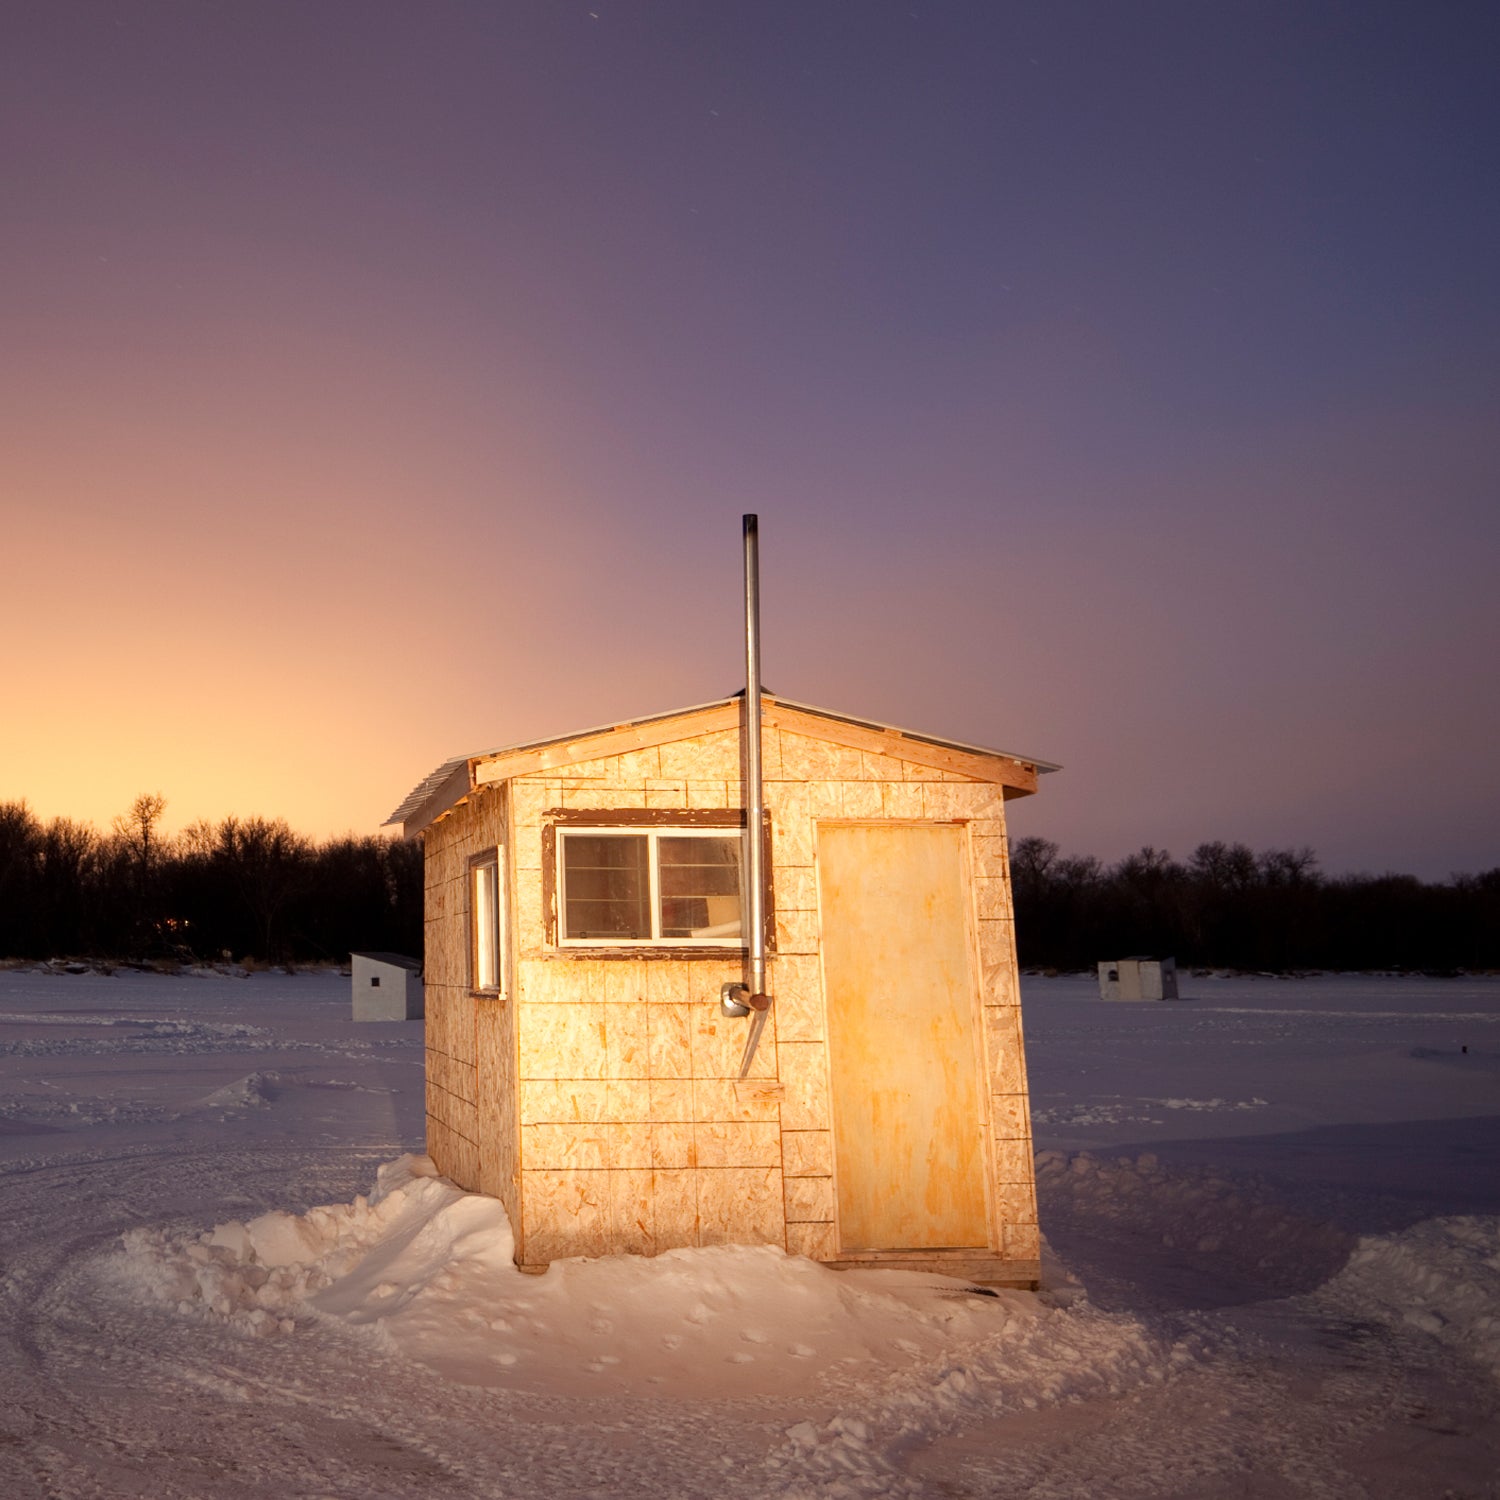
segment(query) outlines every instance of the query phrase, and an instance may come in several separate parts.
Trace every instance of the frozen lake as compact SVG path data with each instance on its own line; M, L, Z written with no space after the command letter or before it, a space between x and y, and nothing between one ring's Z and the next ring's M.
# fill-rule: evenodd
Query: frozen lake
M1052 1247L1048 1292L981 1299L929 1282L830 1273L769 1251L693 1251L660 1258L561 1264L541 1279L508 1268L503 1214L408 1165L389 1168L373 1202L377 1167L422 1148L421 1023L353 1024L347 981L327 975L174 978L3 972L0 979L0 1492L8 1497L269 1496L1495 1496L1500 1459L1500 983L1486 979L1185 979L1179 1003L1102 1003L1088 979L1026 979L1023 988L1043 1227Z

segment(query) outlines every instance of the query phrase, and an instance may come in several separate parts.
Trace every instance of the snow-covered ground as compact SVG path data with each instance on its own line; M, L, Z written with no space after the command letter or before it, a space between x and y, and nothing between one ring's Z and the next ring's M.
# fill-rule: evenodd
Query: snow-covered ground
M0 971L0 1497L581 1496L1496 1497L1500 1486L1500 980L1186 980L1178 1004L1101 1003L1085 979L1026 980L1025 1002L1049 1288L983 1298L941 1278L829 1271L760 1247L559 1264L539 1279L514 1271L503 1213L433 1176L421 1153L421 1024L354 1024L347 981L328 975L225 977L70 976Z

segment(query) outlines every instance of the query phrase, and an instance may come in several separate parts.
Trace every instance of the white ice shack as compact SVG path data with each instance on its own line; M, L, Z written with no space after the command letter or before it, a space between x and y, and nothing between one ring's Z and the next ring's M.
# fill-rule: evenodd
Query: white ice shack
M1133 957L1119 960L1100 962L1098 968L1100 995L1104 1000L1174 1000L1178 998L1175 958Z
M424 986L421 961L411 957L387 952L351 953L353 1016L354 1021L400 1021L424 1018Z
M742 977L746 942L738 917L743 832L742 701L733 698L555 739L456 758L424 780L391 818L425 843L428 1153L460 1187L501 1197L515 1231L518 1265L539 1271L556 1258L726 1243L770 1243L838 1267L897 1266L1022 1287L1038 1282L1038 1230L1006 847L1005 801L1032 793L1048 764L765 696L761 702L770 1012L749 1075L740 1079L748 1023L720 1013L721 986Z

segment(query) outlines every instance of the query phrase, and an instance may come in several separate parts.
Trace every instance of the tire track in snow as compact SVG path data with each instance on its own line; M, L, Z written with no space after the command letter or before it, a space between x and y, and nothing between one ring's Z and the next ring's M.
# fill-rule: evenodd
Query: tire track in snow
M7 1212L0 1240L6 1271L0 1303L8 1329L0 1353L0 1404L9 1413L0 1456L0 1491L10 1500L80 1500L89 1496L150 1496L162 1500L309 1495L352 1497L538 1495L574 1500L600 1495L763 1495L763 1458L797 1414L767 1403L731 1416L724 1403L590 1402L457 1386L334 1326L313 1323L287 1339L261 1340L125 1296L109 1275L116 1242L125 1228L243 1212L246 1206L326 1201L367 1185L378 1152L273 1148L234 1151L163 1148L84 1154L60 1161L26 1163L0 1175Z
M4 1306L12 1336L6 1352L5 1407L19 1418L15 1452L0 1463L24 1455L36 1493L62 1497L94 1493L225 1494L240 1459L190 1461L190 1454L213 1446L215 1417L201 1408L230 1402L244 1410L256 1409L256 1464L263 1480L284 1480L294 1488L330 1464L322 1456L329 1422L356 1425L356 1442L333 1445L360 1451L361 1481L348 1492L370 1492L371 1469L400 1468L410 1481L415 1464L390 1460L420 1441L415 1430L396 1443L368 1424L357 1402L336 1401L324 1412L285 1380L285 1354L111 1297L101 1273L122 1229L140 1221L136 1190L159 1190L164 1182L201 1203L207 1178L215 1196L247 1201L243 1193L263 1185L284 1196L295 1178L316 1177L315 1198L355 1174L369 1153L201 1152L165 1149L24 1167L8 1177L27 1179L32 1193L17 1203L14 1180L6 1183L9 1205ZM299 1425L310 1430L279 1459L274 1452ZM159 1471L148 1480L139 1470L165 1467L189 1468L192 1478ZM323 1422L298 1421L288 1407L310 1408ZM82 1211L60 1221L59 1204L77 1204ZM420 1465L432 1479L435 1463L429 1457ZM264 1420L267 1405L277 1411L274 1423Z

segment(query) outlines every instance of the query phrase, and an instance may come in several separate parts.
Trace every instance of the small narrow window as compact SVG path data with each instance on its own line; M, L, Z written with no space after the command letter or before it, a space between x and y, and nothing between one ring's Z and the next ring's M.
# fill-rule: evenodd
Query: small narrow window
M474 990L498 993L503 990L502 903L499 850L473 860L470 867L471 961L471 985Z
M663 828L627 832L595 829L559 829L561 882L560 941L565 945L638 945L739 946L741 934L741 835L722 831Z

